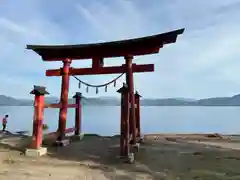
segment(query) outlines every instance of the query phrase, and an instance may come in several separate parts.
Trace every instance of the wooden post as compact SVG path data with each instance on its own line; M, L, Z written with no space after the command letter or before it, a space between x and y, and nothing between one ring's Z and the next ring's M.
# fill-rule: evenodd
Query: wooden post
M128 89L126 85L127 84L123 84L122 88L120 88L117 92L121 93L121 114L120 137L120 156L124 156L128 155L129 147L129 124L128 117L129 117L128 113L127 108L130 108L127 106L126 108L126 102L128 102Z
M124 127L125 129L124 124L124 103L123 105L124 101L124 94L123 92L119 92L121 93L121 113L120 117L121 115L120 119L121 123L120 121L120 156L123 156L125 154L124 151L125 144L124 137Z
M72 97L75 98L76 107L75 110L75 135L80 135L81 131L81 102L82 94L80 92L76 92L76 94Z
M131 125L131 134L132 138L131 138L133 146L134 145L136 145L136 128L135 111L135 102L134 89L133 74L132 67L132 63L133 57L131 56L125 56L126 66L126 79L127 85L129 89L129 99L131 104L130 107L131 107L130 110L129 116L130 116L129 120Z
M137 138L140 138L141 137L141 133L140 120L140 97L141 97L136 90L135 97L136 111L135 110L136 118L136 122L137 134Z
M61 107L59 113L59 125L58 129L59 131L59 135L58 140L61 141L62 141L65 136L66 123L67 117L68 102L69 84L69 80L70 68L71 60L69 59L65 59L63 62L62 74L62 78L61 95L61 102L60 100Z
M45 87L39 86L34 86L34 89L29 93L35 95L34 106L34 111L33 128L33 132L31 148L34 149L38 149L41 147L42 143L43 120L44 104L44 95L46 94L50 94L46 91Z
M124 114L123 112L124 118L124 127L125 125L124 132L124 155L127 156L129 155L130 147L130 141L129 137L130 137L129 131L130 127L129 114L129 92L124 94Z

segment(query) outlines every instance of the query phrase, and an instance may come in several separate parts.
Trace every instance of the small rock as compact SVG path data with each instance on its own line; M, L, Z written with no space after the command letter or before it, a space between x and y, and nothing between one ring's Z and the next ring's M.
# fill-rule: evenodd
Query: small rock
M103 168L108 170L110 168L107 166L103 166Z
M220 134L216 133L212 134L207 134L206 137L211 138L218 138L222 139L222 136Z
M169 169L164 169L163 171L165 172L169 172Z
M175 142L178 140L175 138L166 137L165 139L168 141Z
M199 152L194 152L193 155L201 155L203 153Z

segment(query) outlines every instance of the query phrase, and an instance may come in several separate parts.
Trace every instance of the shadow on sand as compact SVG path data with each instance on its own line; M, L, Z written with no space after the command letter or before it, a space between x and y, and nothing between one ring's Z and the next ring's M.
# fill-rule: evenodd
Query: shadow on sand
M133 164L124 163L119 157L119 137L103 137L96 135L85 135L82 141L76 141L65 147L56 147L48 146L48 157L59 160L59 165L76 166L80 166L91 172L92 171L98 171L104 174L107 179L116 180L120 180L124 179L128 180L133 179L135 180L144 178L160 180L165 179L173 180L174 179L182 179L186 180L195 179L240 179L240 155L239 151L220 149L216 147L206 147L206 145L200 144L192 144L185 141L176 141L173 139L152 140L146 141L141 145L140 150L136 155L136 162ZM29 144L29 137L19 137L8 135L4 137L1 135L0 142L0 147L19 151L23 151L27 141ZM44 161L44 156L39 163L48 164L52 162ZM61 161L68 162L62 164Z
M113 179L117 180L124 179L137 179L137 177L142 175L151 177L151 179L160 179L160 177L157 173L157 167L153 171L146 166L142 165L138 161L134 164L126 164L123 160L119 158L119 136L107 137L103 137L96 135L85 135L82 141L73 142L69 145L65 147L48 147L48 152L49 152L48 156L62 160L66 160L71 161L78 162L80 166L85 167L89 169L96 170L103 172L105 176L109 179ZM138 160L141 156L145 156L146 153L144 148L136 155Z
M57 148L49 147L49 156L57 159L77 162L81 166L103 172L108 179L137 179L142 176L152 179L175 179L179 178L184 180L196 178L215 178L240 177L240 153L236 151L222 151L217 148L207 148L203 145L195 145L184 142L171 142L167 141L157 142L146 142L140 146L140 150L136 155L136 160L135 164L127 164L118 158L119 152L119 137L103 137L91 135L92 136L85 136L81 142L72 142L69 146Z
M25 135L15 134L12 133L8 131L0 131L0 147L2 147L2 149L7 149L21 152L22 153L24 152L25 148L31 141L31 137Z

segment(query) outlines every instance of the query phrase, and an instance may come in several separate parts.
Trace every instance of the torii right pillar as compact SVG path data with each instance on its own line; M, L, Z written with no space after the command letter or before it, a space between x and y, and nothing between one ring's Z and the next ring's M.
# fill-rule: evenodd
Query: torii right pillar
M132 64L133 56L125 56L126 70L126 82L129 89L129 94L130 108L129 119L130 125L131 139L132 145L134 148L137 144L136 143L136 124L135 107L135 101L134 88L133 73L132 68Z
M139 142L138 144L136 140L137 136L136 121L135 104L134 85L134 79L133 75L132 64L133 56L129 55L124 57L125 58L126 74L126 81L129 92L129 100L130 106L129 119L130 131L130 135L131 149L129 154L128 155L128 160L131 164L132 163L135 161L135 151L136 153L139 149Z

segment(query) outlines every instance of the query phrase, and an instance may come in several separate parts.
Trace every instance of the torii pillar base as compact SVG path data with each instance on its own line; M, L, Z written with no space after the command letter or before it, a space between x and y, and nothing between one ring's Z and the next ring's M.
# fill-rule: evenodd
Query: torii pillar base
M38 148L40 149L26 149L25 154L26 156L33 157L38 157L43 156L47 154L47 148L43 147Z
M70 144L70 140L68 139L63 139L61 140L56 140L53 145L55 146L62 147L66 146Z
M136 143L136 144L131 146L132 150L132 152L139 152L140 147L140 143Z
M80 133L79 135L75 135L71 136L71 140L76 141L81 141L83 139L84 135L84 133Z

